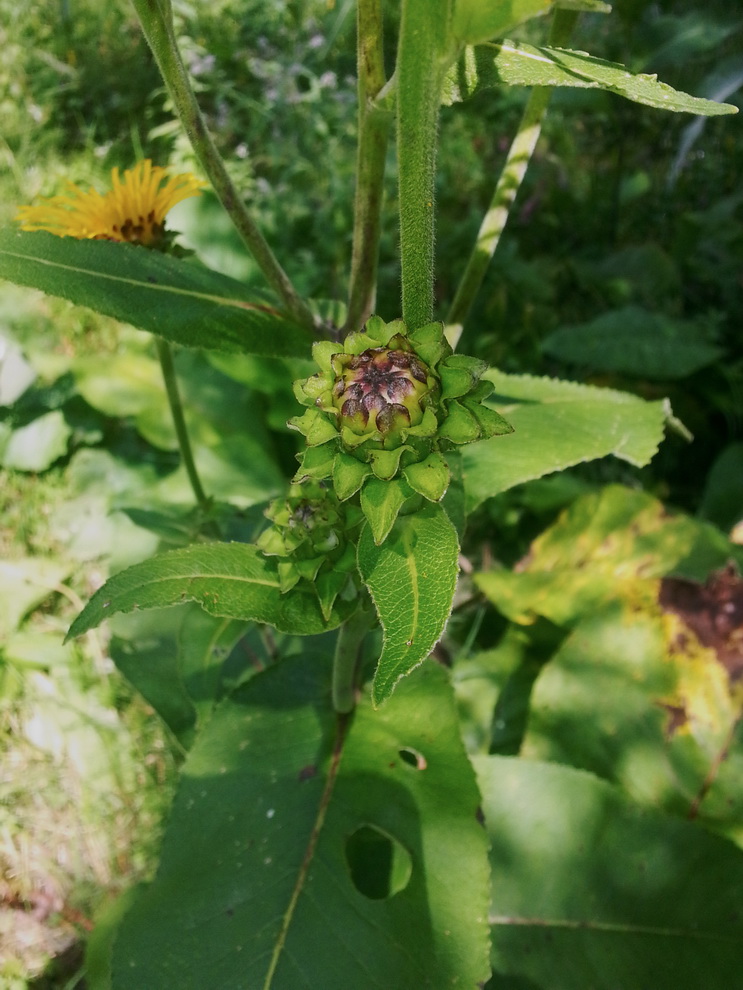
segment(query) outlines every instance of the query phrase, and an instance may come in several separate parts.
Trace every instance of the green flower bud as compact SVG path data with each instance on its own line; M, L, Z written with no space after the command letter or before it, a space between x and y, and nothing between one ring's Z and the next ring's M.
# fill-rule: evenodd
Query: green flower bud
M400 319L386 324L378 317L371 317L363 331L349 334L342 345L326 341L315 344L312 354L321 370L318 374L294 383L295 397L306 407L304 414L289 421L289 425L305 435L307 446L294 481L331 479L339 500L349 500L372 478L400 486L400 493L411 490L431 501L440 501L449 486L450 472L443 454L458 445L513 431L510 426L496 411L481 404L493 388L490 382L480 380L487 364L474 358L453 353L444 336L442 323L431 323L410 333ZM368 518L372 500L361 499Z
M281 592L287 592L304 579L318 596L323 613L327 620L337 595L356 595L353 577L356 568L354 538L363 517L360 508L350 503L341 503L331 489L320 483L311 481L292 485L286 498L274 500L265 513L273 524L257 539L257 545L266 555L279 557L278 572Z

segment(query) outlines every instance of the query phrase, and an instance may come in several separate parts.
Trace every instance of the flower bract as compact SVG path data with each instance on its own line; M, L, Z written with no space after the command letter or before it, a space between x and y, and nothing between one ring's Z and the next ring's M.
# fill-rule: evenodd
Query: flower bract
M147 159L120 175L118 167L113 169L111 175L112 188L103 195L91 187L87 191L68 181L66 193L50 197L36 205L20 207L15 219L25 231L47 231L53 234L84 239L103 239L141 244L150 247L160 247L165 239L165 215L180 201L199 194L206 184L190 173L172 175Z

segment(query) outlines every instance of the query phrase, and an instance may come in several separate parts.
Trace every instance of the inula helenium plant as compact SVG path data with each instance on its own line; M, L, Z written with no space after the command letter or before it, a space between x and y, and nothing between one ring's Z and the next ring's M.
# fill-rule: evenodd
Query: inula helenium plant
M282 98L314 122L317 141L358 139L355 196L332 203L340 239L333 278L302 277L317 298L307 298L294 282L313 242L284 234L293 209L284 186L264 210L261 143L232 131L214 141L181 52L204 46L198 9L161 0L133 0L143 30L202 179L141 160L102 194L73 186L18 213L19 228L0 232L0 274L153 333L182 467L182 488L148 481L145 505L115 504L162 540L160 552L112 575L76 617L68 636L79 636L118 613L173 607L138 647L110 652L171 733L183 767L156 874L104 918L91 939L90 990L465 990L528 987L532 990L733 990L741 985L743 894L739 776L723 774L740 758L740 699L718 657L688 625L669 634L664 602L683 626L677 581L701 581L739 553L722 533L692 518L672 517L650 496L602 483L602 471L562 487L557 471L613 455L634 469L649 464L668 427L684 432L656 384L632 392L529 374L495 367L496 343L513 331L510 318L473 305L532 156L553 87L599 90L651 107L699 115L731 114L737 108L681 93L651 77L569 47L575 25L610 13L601 0L361 0L351 3L221 5L219 123L235 106L270 119L274 141L285 136L268 105ZM487 114L487 131L504 134L522 89L524 107L499 179L484 197L485 213L453 292L435 282L436 244L462 243L473 224L437 225L436 174L441 105ZM211 269L174 242L165 214L209 184L217 198L200 216L197 240L219 258L224 231L210 228L217 199L251 257L249 285ZM357 128L319 126L323 90L339 83L330 61L349 38L344 18L356 9ZM532 494L551 527L528 550L508 543L509 510L494 497L550 475ZM286 78L263 31L274 20L286 26ZM394 293L377 291L382 234L400 252L384 261ZM158 432L136 402L126 411L128 432L149 424L140 453ZM297 69L297 44L318 62L310 72ZM327 158L307 165L296 201ZM207 57L198 62L204 100L211 86ZM731 568L709 588L738 588ZM240 157L226 164L218 149L239 143ZM309 230L316 196L298 211ZM312 37L298 37L312 10ZM480 138L461 137L472 155ZM223 83L239 66L242 82ZM95 431L76 426L88 445Z

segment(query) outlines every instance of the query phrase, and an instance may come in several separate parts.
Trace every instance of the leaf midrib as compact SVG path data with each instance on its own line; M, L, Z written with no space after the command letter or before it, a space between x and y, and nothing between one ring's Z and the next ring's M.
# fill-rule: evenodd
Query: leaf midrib
M188 297L231 307L261 311L273 316L282 316L279 311L267 305L252 303L246 301L166 284L110 274L102 271L64 263L27 254L0 249L1 255L57 269L113 282L118 282L126 285Z

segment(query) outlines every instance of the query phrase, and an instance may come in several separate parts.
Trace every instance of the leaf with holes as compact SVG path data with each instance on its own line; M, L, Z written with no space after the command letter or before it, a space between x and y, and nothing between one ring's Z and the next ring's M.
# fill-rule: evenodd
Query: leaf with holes
M491 909L493 988L528 987L556 990L638 988L677 990L681 987L731 988L739 985L743 934L743 852L731 843L692 824L634 808L615 789L587 773L555 765L501 757L474 758L483 797L483 809L491 842L493 897Z
M374 680L372 696L375 705L380 704L391 695L397 682L427 657L441 636L451 611L458 571L458 544L456 532L440 505L428 505L414 514L400 517L382 546L375 545L371 529L367 524L362 531L358 546L359 571L370 592L384 630L384 643Z
M61 237L44 232L29 233L6 229L0 232L0 278L61 297L186 346L272 356L304 355L312 338L290 320L267 296L192 261L186 261L130 244Z
M124 919L113 951L113 990L202 990L206 987L282 990L302 987L363 989L473 987L488 978L487 913L489 882L486 834L476 818L479 795L459 737L455 706L445 670L428 663L403 683L383 711L374 711L367 697L349 723L337 722L329 700L330 663L299 657L281 662L254 677L216 710L184 764L181 786L168 822L159 874Z
M324 621L316 596L296 591L290 595L281 595L276 562L264 556L255 546L239 543L214 543L177 549L137 564L117 574L95 593L69 629L68 638L80 635L118 612L130 612L138 608L155 608L196 600L211 615L267 623L282 631L303 635L324 632L340 624L350 611L351 606L335 606L328 622Z

